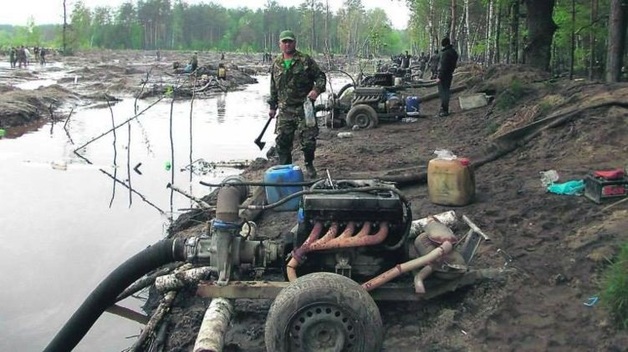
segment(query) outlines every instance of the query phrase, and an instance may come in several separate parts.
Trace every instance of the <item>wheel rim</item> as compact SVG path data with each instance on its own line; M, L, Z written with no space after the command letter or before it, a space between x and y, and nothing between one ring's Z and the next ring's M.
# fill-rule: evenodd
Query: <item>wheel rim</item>
M291 346L293 351L339 352L342 351L357 351L357 334L356 327L348 314L342 309L336 305L328 304L317 304L305 307L298 311L290 321L288 325Z
M355 125L356 125L361 128L366 128L370 123L370 118L368 114L366 113L360 113L355 116L354 121Z

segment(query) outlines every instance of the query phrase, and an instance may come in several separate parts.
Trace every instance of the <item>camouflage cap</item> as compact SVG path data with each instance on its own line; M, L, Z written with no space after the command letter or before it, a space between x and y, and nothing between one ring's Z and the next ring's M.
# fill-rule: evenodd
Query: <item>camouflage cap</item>
M290 30L285 30L281 32L279 37L280 41L287 40L295 40L295 36L294 33Z

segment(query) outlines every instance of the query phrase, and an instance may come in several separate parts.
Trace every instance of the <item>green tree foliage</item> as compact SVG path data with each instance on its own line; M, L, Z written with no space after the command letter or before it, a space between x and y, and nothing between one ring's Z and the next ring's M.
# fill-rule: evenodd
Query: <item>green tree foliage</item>
M440 47L439 40L447 35L451 35L455 40L462 61L476 61L484 64L505 63L525 63L524 51L528 50L530 45L537 45L536 38L529 37L534 33L528 27L528 13L535 4L549 4L543 0L529 1L507 0L405 0L412 12L408 33L416 50L432 52ZM609 17L611 0L554 0L553 20L557 27L552 38L550 68L555 74L563 74L569 71L573 60L573 68L576 74L583 76L588 74L593 78L602 78L607 53ZM456 33L449 33L451 21L456 23ZM456 14L456 18L451 19L452 13ZM453 13L452 4L456 4Z
M71 50L95 48L163 50L173 49L260 52L277 51L279 33L285 29L292 29L297 34L301 50L318 53L331 52L363 57L371 55L388 55L407 50L409 46L402 43L403 33L392 29L389 20L382 10L366 11L360 0L345 0L345 8L337 13L327 8L327 0L305 0L297 6L281 6L274 0L267 0L264 8L257 10L245 8L226 8L212 2L191 4L183 0L129 0L116 8L108 7L87 8L83 0L74 1L68 17L68 44ZM25 27L20 26L15 30L7 31L0 29L0 45L36 45L41 41L37 26ZM60 46L61 26L57 25L59 40L47 41L47 45Z
M382 6L387 2L405 2L412 13L408 31L392 30L390 21L381 9L367 11L361 0L344 0L342 8L336 12L330 11L328 0L303 0L295 7L280 6L276 0L267 0L263 8L258 10L225 8L212 2L191 4L184 0L128 0L116 8L107 7L87 8L82 0L75 1L69 15L69 42L72 49L99 48L161 50L171 49L270 52L277 51L278 33L285 29L291 29L297 33L300 49L311 52L345 54L351 57L386 56L409 51L414 54L431 53L440 48L440 39L449 34L454 40L462 61L475 61L487 65L497 63L523 63L532 40L527 21L529 6L539 0L455 0L382 0ZM563 74L572 67L577 75L600 79L604 73L607 55L609 15L611 0L551 0L556 3L553 9L553 20L558 27L552 38L550 69L557 74ZM31 21L25 26L0 28L0 45L51 45L60 46L61 26L47 26L45 31ZM50 29L55 27L58 33L56 40L51 39ZM456 33L449 33L452 27Z

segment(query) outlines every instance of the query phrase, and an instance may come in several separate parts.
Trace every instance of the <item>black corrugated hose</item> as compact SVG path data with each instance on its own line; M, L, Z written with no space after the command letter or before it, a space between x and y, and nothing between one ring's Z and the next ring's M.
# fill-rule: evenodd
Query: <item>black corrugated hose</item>
M72 350L82 339L104 311L109 307L116 303L116 297L130 285L147 273L168 263L185 260L185 241L181 239L166 239L146 248L129 259L117 268L94 289L45 349L44 352L67 352Z

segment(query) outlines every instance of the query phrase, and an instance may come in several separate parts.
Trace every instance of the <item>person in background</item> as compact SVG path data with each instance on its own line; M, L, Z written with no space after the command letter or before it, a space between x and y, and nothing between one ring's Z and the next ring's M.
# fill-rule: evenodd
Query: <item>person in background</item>
M30 64L30 60L32 55L30 51L29 51L27 47L24 47L24 51L26 59L25 62L25 67L29 66Z
M23 64L26 69L27 64L26 66L27 59L25 49L23 45L19 47L18 48L16 52L18 65L19 69L20 67L21 69Z
M436 49L434 53L429 59L428 65L431 73L430 79L436 79L437 77L438 68L439 56L439 51L437 50Z
M40 49L39 57L40 59L40 65L45 66L47 62L46 59L46 53L47 49L43 47L41 48Z
M195 72L197 70L198 66L198 53L196 52L195 51L190 61L190 64L191 72Z
M457 65L458 58L458 54L452 46L449 37L444 37L441 42L442 48L439 59L437 79L439 96L441 101L441 107L438 116L443 117L449 115L449 103L451 94L450 90L453 78L453 73Z
M17 52L15 48L16 47L11 47L9 51L9 55L10 65L11 68L15 68L17 59Z
M418 60L419 65L420 75L419 79L423 79L424 74L427 69L429 58L425 52L424 53L423 51L419 57L419 62Z
M410 60L411 56L409 55L408 51L406 51L404 56L402 53L401 57L401 61L400 68L405 69L409 68L410 64Z
M278 119L276 126L276 149L280 164L292 164L292 150L295 132L298 132L300 145L304 156L304 160L307 176L316 179L317 173L313 163L315 157L316 141L319 131L317 125L310 127L306 126L303 104L306 98L314 101L326 88L326 76L314 59L296 49L297 42L294 33L289 30L285 30L280 33L279 40L279 46L281 53L273 61L270 69L271 77L269 105L269 117Z

